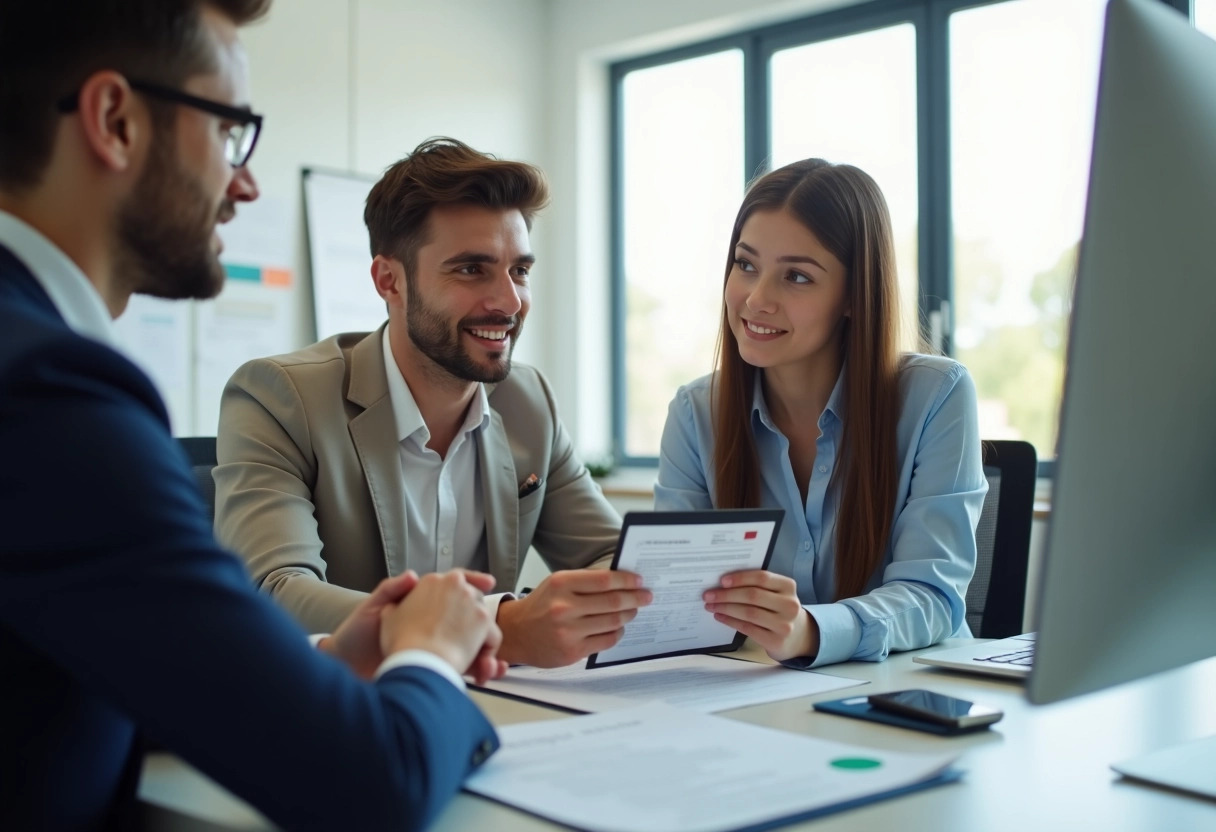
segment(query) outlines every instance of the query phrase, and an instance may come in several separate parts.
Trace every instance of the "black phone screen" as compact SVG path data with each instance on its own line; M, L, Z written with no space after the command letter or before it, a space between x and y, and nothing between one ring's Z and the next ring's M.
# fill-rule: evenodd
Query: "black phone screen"
M1000 711L974 702L922 689L914 689L874 695L867 698L871 707L947 725L960 726L976 725L996 721L1001 715Z

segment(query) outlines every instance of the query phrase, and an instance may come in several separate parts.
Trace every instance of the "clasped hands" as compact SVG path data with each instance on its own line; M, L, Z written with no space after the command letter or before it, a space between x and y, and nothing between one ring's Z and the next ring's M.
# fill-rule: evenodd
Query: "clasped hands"
M420 577L412 570L381 582L327 639L321 642L319 648L340 658L362 678L370 679L386 656L406 649L421 649L438 656L463 675L471 676L478 685L502 677L508 664L497 656L503 636L482 601L485 593L493 588L494 578L486 573L457 569L444 573L434 573Z
M418 577L413 571L383 581L351 614L330 637L321 642L320 648L341 658L362 678L371 678L385 657L403 649L423 649L435 654L479 684L501 677L511 661L542 667L562 667L615 644L640 607L651 602L651 592L641 588L641 577L629 572L593 569L560 571L548 577L527 597L501 603L497 621L493 620L482 598L494 585L494 577L483 573L460 569Z

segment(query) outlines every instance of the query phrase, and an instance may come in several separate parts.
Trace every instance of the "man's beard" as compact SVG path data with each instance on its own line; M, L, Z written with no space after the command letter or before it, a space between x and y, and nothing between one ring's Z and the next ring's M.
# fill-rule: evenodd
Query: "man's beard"
M407 278L407 327L410 339L417 349L437 365L456 378L472 382L499 383L508 376L511 366L511 356L523 324L517 317L485 317L464 319L452 330L443 316L426 306L411 280ZM509 344L501 358L489 366L477 363L461 343L461 335L467 327L502 326L514 327L508 331Z
M172 130L160 131L151 151L146 168L128 199L119 209L117 220L118 250L115 275L134 292L167 299L212 298L223 288L225 273L212 246L212 233L218 220L230 218L234 212L232 201L225 199L216 213L198 180L179 164L175 154Z

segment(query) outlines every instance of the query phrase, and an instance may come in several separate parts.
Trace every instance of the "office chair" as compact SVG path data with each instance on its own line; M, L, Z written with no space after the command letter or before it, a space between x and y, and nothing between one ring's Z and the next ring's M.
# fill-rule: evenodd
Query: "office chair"
M209 519L214 519L215 499L215 485L212 475L212 469L217 463L215 437L181 437L177 440L183 448L190 462L195 481L207 506Z
M1023 623L1037 462L1034 446L1024 441L995 440L982 442L984 472L989 485L976 533L977 549L977 566L966 596L966 619L974 636L982 638L1004 638L1024 632Z

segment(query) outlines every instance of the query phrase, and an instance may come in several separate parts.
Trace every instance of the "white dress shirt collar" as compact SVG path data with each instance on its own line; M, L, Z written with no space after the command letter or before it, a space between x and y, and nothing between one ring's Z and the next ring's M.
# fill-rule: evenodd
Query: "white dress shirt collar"
M386 369L387 382L399 441L411 439L420 447L425 447L430 438L430 432L422 416L415 400L392 354L387 325L382 332L382 345ZM478 384L474 400L470 405L460 434L483 428L490 421L490 409L484 384Z
M113 322L97 289L74 262L41 233L13 215L0 211L0 242L25 264L70 328L80 334L117 349L118 343Z

